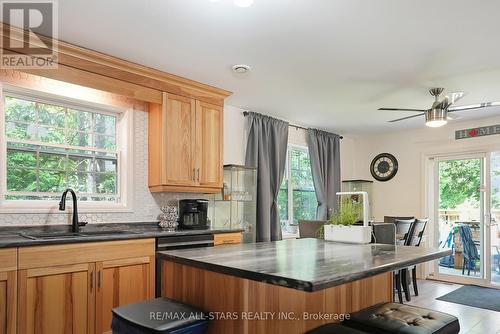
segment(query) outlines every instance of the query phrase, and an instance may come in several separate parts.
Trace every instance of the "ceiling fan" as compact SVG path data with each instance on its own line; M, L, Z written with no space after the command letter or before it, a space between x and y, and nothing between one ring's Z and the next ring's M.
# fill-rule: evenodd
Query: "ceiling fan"
M408 111L417 112L418 114L388 121L391 122L396 122L420 116L425 116L426 125L430 127L439 127L447 124L448 120L453 119L447 114L453 112L477 109L496 106L500 106L500 102L486 102L463 106L452 106L459 100L465 96L464 92L453 92L446 96L440 101L440 97L444 90L444 88L432 88L428 91L435 99L435 100L430 109L393 108L380 108L377 110L400 111Z

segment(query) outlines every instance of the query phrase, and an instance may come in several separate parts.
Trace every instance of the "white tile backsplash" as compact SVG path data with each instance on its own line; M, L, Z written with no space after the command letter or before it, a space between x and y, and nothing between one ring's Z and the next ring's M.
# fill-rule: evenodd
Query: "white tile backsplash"
M133 178L134 182L133 212L115 213L79 213L79 220L91 223L134 222L138 222L157 221L161 205L176 203L179 199L188 198L208 198L207 195L197 194L161 193L151 193L148 188L148 117L147 112L135 110L134 113L134 174ZM19 225L69 224L71 220L71 212L32 214L15 214L11 213L5 214L0 214L0 225L6 226Z

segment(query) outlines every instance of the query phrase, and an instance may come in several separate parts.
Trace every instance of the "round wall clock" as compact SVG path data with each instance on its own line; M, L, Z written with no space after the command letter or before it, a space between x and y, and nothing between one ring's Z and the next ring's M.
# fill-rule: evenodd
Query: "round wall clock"
M392 154L386 153L381 153L376 156L372 161L370 167L370 171L372 175L376 180L381 181L387 181L393 178L396 174L398 170L398 162L396 158Z

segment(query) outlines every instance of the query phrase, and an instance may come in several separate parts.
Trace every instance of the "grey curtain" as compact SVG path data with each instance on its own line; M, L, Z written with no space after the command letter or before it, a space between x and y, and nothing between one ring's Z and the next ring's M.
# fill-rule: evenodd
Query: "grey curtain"
M288 123L283 121L259 114L250 112L247 117L248 118L249 132L246 151L245 165L257 168L257 217L256 238L258 242L281 240L281 230L277 200L280 186L284 175L288 137Z
M328 218L329 212L337 209L338 203L336 193L340 191L340 136L335 134L313 129L308 129L308 145L314 186L318 202L316 217L319 220L324 220Z

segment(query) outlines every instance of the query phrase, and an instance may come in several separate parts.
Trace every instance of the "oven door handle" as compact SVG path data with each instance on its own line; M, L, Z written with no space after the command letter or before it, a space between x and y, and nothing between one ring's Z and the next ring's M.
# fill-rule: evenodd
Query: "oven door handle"
M186 241L180 242L166 243L158 244L157 246L157 250L159 251L176 247L193 246L202 246L213 247L214 245L214 241L212 240L200 240L198 241Z

